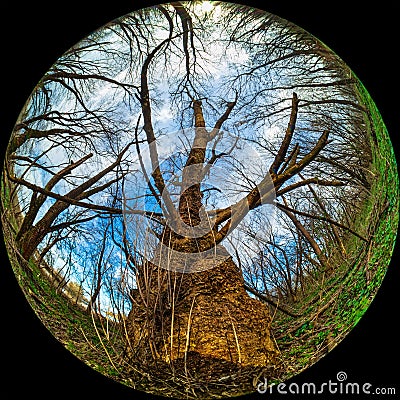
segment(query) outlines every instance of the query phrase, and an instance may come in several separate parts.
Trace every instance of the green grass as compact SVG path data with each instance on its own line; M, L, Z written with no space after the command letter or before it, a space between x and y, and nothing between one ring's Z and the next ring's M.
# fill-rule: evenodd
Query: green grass
M395 246L399 220L399 183L396 160L391 142L386 128L377 108L364 86L358 81L359 101L368 108L366 123L369 131L372 153L371 168L375 176L371 183L370 193L361 206L361 210L354 223L354 229L371 239L367 244L355 236L349 237L346 243L347 259L342 261L328 281L319 287L313 283L295 311L303 316L296 319L278 313L273 324L273 330L287 370L283 380L287 379L307 368L338 344L359 321L373 300L383 281ZM310 304L311 300L319 296L320 300ZM322 283L322 276L315 278Z

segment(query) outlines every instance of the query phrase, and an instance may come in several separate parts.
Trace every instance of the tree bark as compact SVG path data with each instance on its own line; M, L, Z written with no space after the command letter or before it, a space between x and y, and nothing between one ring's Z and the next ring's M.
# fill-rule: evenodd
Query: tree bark
M178 367L184 365L187 370L196 371L206 359L208 369L214 364L222 364L237 367L267 367L276 372L280 368L279 353L270 330L271 317L266 304L249 296L245 289L242 274L230 256L226 260L213 268L198 273L183 273L173 272L151 263L146 263L143 273L138 281L138 289L132 301L132 307L128 319L131 355L148 361L160 360ZM204 263L213 261L205 258Z

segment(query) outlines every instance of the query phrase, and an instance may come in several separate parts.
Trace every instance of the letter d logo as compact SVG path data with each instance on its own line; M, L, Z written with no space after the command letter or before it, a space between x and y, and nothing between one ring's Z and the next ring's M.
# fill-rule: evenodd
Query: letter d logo
M267 378L264 377L264 382L260 382L257 386L257 392L261 394L265 394L267 390L268 386L268 383Z

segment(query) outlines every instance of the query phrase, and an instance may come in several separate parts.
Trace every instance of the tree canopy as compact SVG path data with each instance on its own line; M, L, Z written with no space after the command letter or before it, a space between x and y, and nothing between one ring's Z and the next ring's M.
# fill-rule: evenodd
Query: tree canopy
M271 305L293 318L299 315L290 309L317 274L330 274L347 255L349 238L356 238L364 247L369 241L368 232L358 226L355 216L364 205L375 177L372 148L377 139L371 124L371 112L361 96L360 82L340 58L317 39L297 26L272 14L230 3L193 1L169 3L139 10L110 22L65 52L41 79L25 105L16 124L7 150L3 179L7 186L15 220L13 232L16 249L22 264L34 260L43 266L59 285L72 290L75 302L89 310L122 322L131 314L136 300L145 286L152 292L150 280L155 269L176 273L196 273L210 270L230 260L239 272L241 283L249 296ZM178 296L173 287L164 290L171 297Z

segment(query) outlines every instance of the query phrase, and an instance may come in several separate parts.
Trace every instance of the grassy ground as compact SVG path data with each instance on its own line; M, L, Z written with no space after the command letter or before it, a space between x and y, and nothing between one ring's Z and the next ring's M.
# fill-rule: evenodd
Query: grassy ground
M323 276L317 276L310 284L310 290L306 290L307 296L297 303L294 312L303 315L296 319L277 313L273 326L273 330L287 369L283 381L299 373L314 363L339 343L358 322L367 309L382 283L394 249L399 219L399 185L395 157L388 134L378 110L364 87L359 83L360 100L369 107L368 125L371 135L372 161L372 170L375 176L371 183L370 195L362 206L362 210L355 222L355 229L370 240L366 244L356 237L351 237L346 242L347 257L335 268L335 273L327 279Z
M95 370L111 378L117 377L120 382L131 386L131 382L125 377L119 376L118 367L122 362L122 356L124 352L124 343L121 337L121 329L115 323L99 318L92 314L86 312L84 308L73 302L58 288L58 284L51 281L47 273L32 260L28 263L20 261L13 238L19 224L18 217L18 205L13 204L10 200L10 191L6 185L2 184L2 217L3 235L6 240L6 245L11 265L20 286L33 310L46 327L68 350Z

